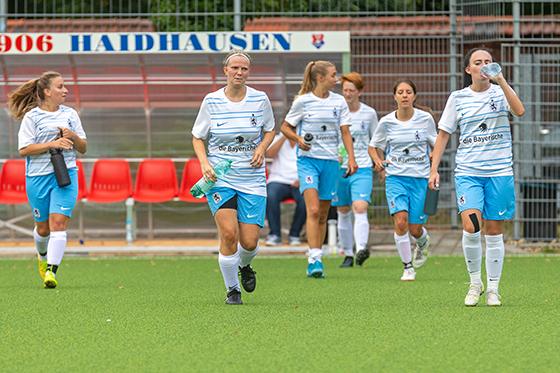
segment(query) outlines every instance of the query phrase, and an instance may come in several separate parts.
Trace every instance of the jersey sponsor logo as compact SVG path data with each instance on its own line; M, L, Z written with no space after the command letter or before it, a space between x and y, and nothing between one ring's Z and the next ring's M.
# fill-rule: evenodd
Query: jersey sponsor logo
M326 125L322 125L321 127L322 131L326 131L327 130L327 126Z
M222 199L222 198L219 192L214 192L212 196L213 200L215 203L219 203Z
M235 138L236 142L241 143L243 143L245 140L243 136L238 136Z
M411 154L410 153L410 150L407 148L406 148L402 151L407 155Z
M484 123L481 123L478 127L481 132L485 132L489 129L488 128L487 124L483 122Z
M33 215L35 218L39 218L41 217L40 210L37 208L33 208Z

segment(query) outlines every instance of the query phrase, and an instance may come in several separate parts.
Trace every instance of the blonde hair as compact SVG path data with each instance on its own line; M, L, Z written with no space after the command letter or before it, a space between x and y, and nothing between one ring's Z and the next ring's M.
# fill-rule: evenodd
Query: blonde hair
M350 72L350 73L343 75L341 78L342 83L347 82L354 84L354 85L358 91L362 91L364 87L364 83L362 78L360 74L356 72Z
M53 79L57 77L61 77L60 73L52 71L48 71L43 73L40 77L29 81L20 86L8 94L8 108L11 114L15 119L20 120L23 118L26 113L36 107L45 99L44 90L49 88Z
M316 87L318 75L325 76L327 73L329 67L335 67L335 65L328 61L323 61L319 60L309 62L306 67L304 73L304 78L300 89L297 96L311 92Z
M225 68L228 64L230 59L235 56L239 56L244 57L251 65L252 60L249 54L239 49L232 49L226 56L223 61L223 65Z

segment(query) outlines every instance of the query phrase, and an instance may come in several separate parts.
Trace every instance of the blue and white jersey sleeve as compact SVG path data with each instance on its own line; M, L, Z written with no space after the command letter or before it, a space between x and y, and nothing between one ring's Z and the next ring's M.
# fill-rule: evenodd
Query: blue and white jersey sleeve
M485 92L476 92L468 87L452 93L449 98L439 123L439 128L449 133L453 133L458 127L460 131L459 144L456 155L456 163L455 176L478 176L482 177L505 176L513 175L512 164L512 139L509 118L509 108L503 92L499 86L493 84Z
M377 114L375 110L367 105L360 103L360 108L358 111L350 113L351 117L351 125L350 130L354 148L355 158L359 168L369 168L373 166L373 164L368 152L368 148L370 141L377 126L378 122ZM344 159L342 166L342 168L347 168L348 160ZM345 146L342 143L341 146Z
M192 130L192 135L197 138L206 140L208 147L208 160L213 165L223 159L233 160L232 167L228 173L218 180L215 187L228 187L246 193L266 196L266 186L265 165L255 168L250 165L254 152L262 140L264 132L273 131L275 124L271 104L265 93L248 87L245 97L241 102L232 102L226 96L223 88L207 95L204 99Z
M342 96L330 91L328 98L319 98L312 93L308 93L297 97L294 101L290 110L285 119L286 122L297 129L297 132L301 137L308 133L313 134L313 139L310 151L304 151L298 148L298 157L306 157L329 160L338 160L338 147L340 140L340 127L343 125L351 125L351 116L346 102Z
M79 117L76 111L69 107L61 105L56 112L50 112L42 110L37 107L26 113L21 123L18 135L18 150L33 144L41 144L54 141L60 136L60 128L67 128L75 132L78 137L86 140L86 135L84 131ZM50 159L50 154L47 152L42 154L26 156L26 176L37 176L46 175L54 172ZM76 168L76 151L72 149L63 151L64 158L68 169Z
M431 148L435 141L435 124L432 116L428 113L418 109L414 109L414 113L411 119L407 121L401 121L396 118L396 112L390 113L381 119L378 125L371 141L370 146L383 150L385 154L385 158L388 162L386 169L387 175L406 176L420 178L428 178L430 169L429 155Z

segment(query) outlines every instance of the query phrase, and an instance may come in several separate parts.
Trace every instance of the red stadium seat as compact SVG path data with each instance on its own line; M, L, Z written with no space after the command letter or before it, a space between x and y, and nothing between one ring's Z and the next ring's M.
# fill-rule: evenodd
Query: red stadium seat
M132 196L132 185L129 165L126 160L112 159L100 159L95 162L91 178L89 191L87 201L97 203L112 203L121 202Z
M178 198L182 201L194 203L206 203L207 201L206 197L201 198L199 199L194 197L190 192L191 187L203 176L199 160L195 158L188 160L185 164Z
M87 186L85 176L84 168L82 163L80 160L76 160L76 164L78 169L78 196L77 198L79 202L82 199L87 197Z
M140 202L155 203L169 201L176 197L178 193L177 178L174 164L171 159L145 159L140 163L136 177L135 189L133 195L133 199Z
M5 162L0 173L0 204L22 204L27 203L27 199L25 183L25 161L22 159L10 159Z

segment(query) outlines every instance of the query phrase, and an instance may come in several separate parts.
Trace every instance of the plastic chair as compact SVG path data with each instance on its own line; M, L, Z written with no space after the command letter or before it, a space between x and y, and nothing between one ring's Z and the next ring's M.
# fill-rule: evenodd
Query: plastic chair
M136 201L148 203L158 203L172 200L177 196L178 190L176 172L174 164L171 159L145 159L140 163L136 177L135 190L134 188L133 199Z
M5 162L0 173L0 203L14 205L27 203L27 199L25 183L25 161L22 159L10 159Z
M203 176L200 163L197 158L193 158L188 160L185 164L180 188L178 197L181 201L193 203L206 203L207 201L206 197L201 198L199 199L194 197L190 192L191 187Z
M100 159L95 162L91 176L89 192L87 198L88 202L101 203L114 203L124 201L132 195L132 186L130 170L128 162L124 160L114 159Z
M76 164L78 168L78 198L77 196L78 201L79 201L87 197L87 187L84 168L82 163L80 160L76 160Z

